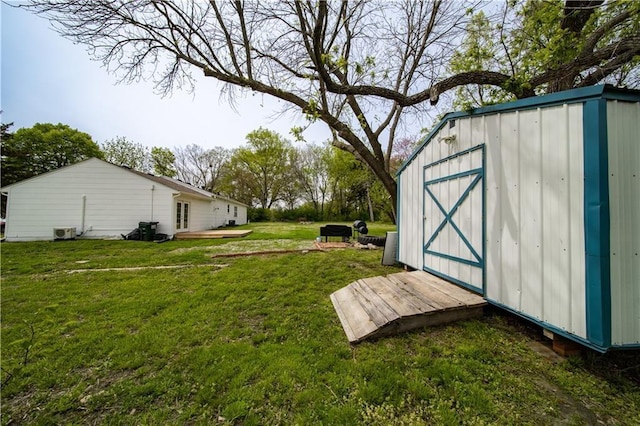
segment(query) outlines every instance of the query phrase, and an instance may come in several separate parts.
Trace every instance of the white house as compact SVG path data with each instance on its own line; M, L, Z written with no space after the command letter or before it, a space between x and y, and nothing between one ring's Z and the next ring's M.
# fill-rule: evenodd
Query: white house
M553 332L600 351L616 348L640 348L640 92L604 86L593 86L445 116L401 168L398 177L398 260L403 264L438 275L484 296L488 302L524 317Z
M156 232L171 236L180 232L207 230L234 223L238 225L247 223L247 205L203 190L175 179L153 175L114 165L99 159L93 158L7 186L1 190L7 197L5 238L9 241L54 240L54 228L71 229L80 238L119 238L138 226L139 222L158 222Z

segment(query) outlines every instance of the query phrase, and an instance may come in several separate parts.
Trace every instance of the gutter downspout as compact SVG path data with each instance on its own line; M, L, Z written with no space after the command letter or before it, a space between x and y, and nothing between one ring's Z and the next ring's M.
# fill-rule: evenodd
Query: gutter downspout
M150 221L153 221L154 211L154 195L155 185L152 184L151 187L151 210Z
M82 196L81 221L81 231L79 235L81 236L84 234L85 230L85 226L86 206L86 199L87 197L84 193Z

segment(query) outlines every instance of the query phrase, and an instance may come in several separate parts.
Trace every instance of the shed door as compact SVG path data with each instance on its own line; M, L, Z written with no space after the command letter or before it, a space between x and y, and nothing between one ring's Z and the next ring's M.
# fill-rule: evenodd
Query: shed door
M442 159L424 167L424 270L454 282L483 295L484 279L484 183L484 145L480 145Z

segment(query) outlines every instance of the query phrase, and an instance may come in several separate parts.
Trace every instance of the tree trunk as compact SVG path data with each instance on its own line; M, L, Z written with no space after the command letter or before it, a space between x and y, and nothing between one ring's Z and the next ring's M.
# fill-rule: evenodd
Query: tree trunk
M375 222L374 212L373 205L370 194L370 186L367 186L366 191L367 200L369 212L370 220L370 222Z

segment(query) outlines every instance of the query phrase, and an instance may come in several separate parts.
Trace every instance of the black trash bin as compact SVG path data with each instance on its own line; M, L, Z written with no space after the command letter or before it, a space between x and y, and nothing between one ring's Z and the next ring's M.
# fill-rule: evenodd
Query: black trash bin
M158 222L139 222L140 239L144 241L153 241L155 236L156 231Z

